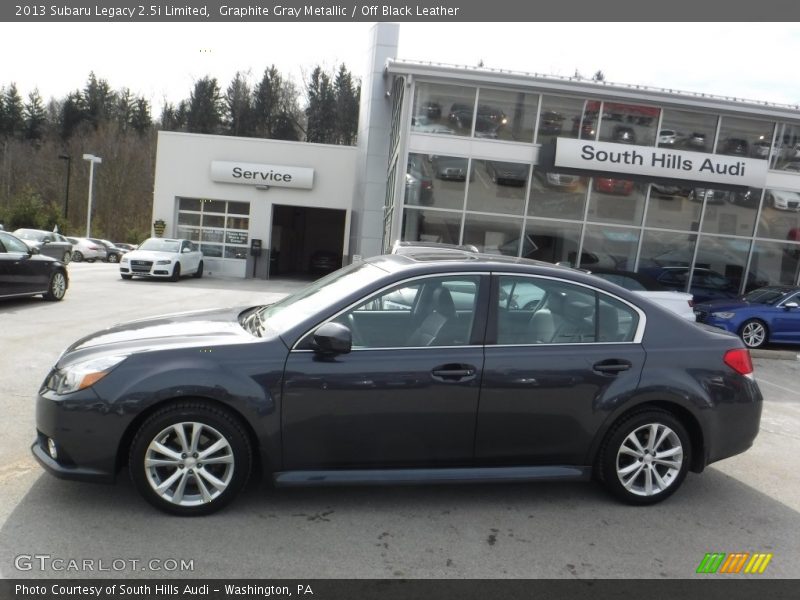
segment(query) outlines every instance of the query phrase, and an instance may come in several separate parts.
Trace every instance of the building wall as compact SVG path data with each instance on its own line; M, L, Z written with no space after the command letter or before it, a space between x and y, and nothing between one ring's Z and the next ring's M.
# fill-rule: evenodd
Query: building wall
M271 232L272 206L279 205L346 210L350 215L355 192L355 175L358 152L355 147L338 146L223 136L192 134L161 131L158 138L153 207L153 220L163 219L167 225L164 236L177 235L178 198L188 198L245 202L249 204L249 238L262 239L264 251L271 248ZM216 182L211 179L211 165L213 161L239 162L281 166L314 168L313 188L309 189L295 189L272 186L267 189L256 189L255 185ZM239 260L205 257L205 270L210 275L219 274L243 277L252 275L252 258ZM266 260L261 260L257 272L259 276L266 276ZM343 255L349 255L347 228L346 222Z

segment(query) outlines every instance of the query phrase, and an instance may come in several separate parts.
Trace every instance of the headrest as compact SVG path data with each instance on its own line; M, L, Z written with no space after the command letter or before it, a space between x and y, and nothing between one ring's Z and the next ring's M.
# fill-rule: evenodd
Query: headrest
M451 318L456 316L455 306L451 295L448 289L444 287L438 287L433 294L433 306L435 311L447 318Z

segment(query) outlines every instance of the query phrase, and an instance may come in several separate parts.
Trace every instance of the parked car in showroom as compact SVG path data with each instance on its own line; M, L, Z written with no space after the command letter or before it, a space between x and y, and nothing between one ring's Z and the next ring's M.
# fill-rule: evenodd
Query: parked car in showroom
M62 300L68 287L69 280L65 263L39 253L37 249L30 247L21 240L8 232L0 231L0 298L4 299L40 295L46 300L55 301Z
M723 329L740 336L748 348L759 348L769 343L800 344L800 287L790 286L768 286L754 290L735 300L717 300L696 305L695 310L699 322Z
M766 192L765 201L765 205L778 210L791 211L800 211L800 193L787 191L770 189Z
M603 177L594 177L594 190L600 192L610 194L629 195L633 193L634 185L632 181L628 180Z
M446 180L465 181L467 176L468 162L466 158L443 156L434 156L432 160L432 165L434 174L437 178Z
M516 186L523 186L527 183L529 168L528 164L500 161L486 161L486 172L492 182L499 185Z
M107 248L101 243L93 241L88 238L69 237L67 239L71 242L73 247L72 258L73 262L80 262L84 261L92 263L98 260L105 261L107 257Z
M242 491L254 467L265 471L276 486L360 484L507 482L599 479L621 501L642 505L664 500L679 488L687 473L747 450L758 434L762 402L748 350L737 337L715 329L697 327L622 288L576 270L516 258L424 250L419 254L378 256L345 267L273 304L185 313L135 321L90 334L70 345L57 361L38 392L33 453L45 469L62 478L111 481L126 463L136 488L153 506L178 515L202 515L223 507ZM528 309L513 304L515 289L525 286L539 290L538 306ZM406 310L383 300L397 293L411 301ZM468 300L457 310L451 288ZM57 510L57 493L47 499Z
M686 145L688 149L698 151L705 151L707 147L707 137L705 133L699 132L692 132L686 140Z
M201 278L203 274L203 255L195 243L189 240L183 239L149 238L142 243L137 249L126 254L120 259L120 275L122 279L131 280L134 276L149 278L164 278L177 282L182 276L191 274L194 278Z
M678 134L675 130L669 129L660 129L658 137L658 145L671 147L675 145L678 140Z
M58 233L35 229L21 228L13 232L14 236L21 240L29 247L37 250L41 254L55 259L67 264L73 259L73 247L70 241L62 235Z

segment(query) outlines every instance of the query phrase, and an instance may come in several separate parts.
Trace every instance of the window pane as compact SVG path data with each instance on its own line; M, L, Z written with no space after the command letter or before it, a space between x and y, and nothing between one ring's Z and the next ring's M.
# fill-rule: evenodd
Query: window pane
M544 344L581 343L595 342L595 292L586 288L552 280L506 276L500 276L500 296L501 306L498 312L498 344ZM506 306L502 306L504 297Z
M227 228L234 229L238 229L247 230L249 227L249 217L227 217Z
M766 121L728 117L722 117L719 137L716 152L720 154L749 157L766 160L769 156L774 128L774 123Z
M756 214L762 194L762 189L752 188L746 190L736 191L707 190L702 232L747 236L752 236L754 230Z
M537 142L544 143L552 140L556 137L562 137L588 139L596 139L596 114L584 114L586 101L582 99L544 95L542 101L542 107L539 122Z
M800 126L787 123L778 123L777 128L777 133L771 154L770 163L770 168L775 169L793 172L800 172Z
M533 143L533 130L537 112L538 96L517 91L509 91L481 88L479 94L478 113L475 136L480 137L495 137L499 139Z
M228 213L231 214L249 215L249 203L240 202L236 202L228 201Z
M371 297L335 320L351 329L354 347L367 348L384 348L469 345L476 304L479 276L457 276L455 277L427 278L411 283L405 283Z
M599 294L597 342L630 342L634 339L638 323L638 314L629 306L616 299Z
M530 165L522 163L495 161L473 160L467 202L467 210L493 212L522 216L524 212L525 193L530 169Z
M644 231L638 266L638 271L646 274L660 281L668 267L688 267L691 263L694 251L697 235L693 233L681 233L657 231ZM675 289L675 285L671 285L671 289Z
M428 83L423 83L416 84L412 122L412 132L467 136L471 134L472 122L475 104L476 88Z
M462 213L405 208L403 216L403 227L402 240L407 241L419 241L436 242L452 244L459 244Z
M182 210L201 211L201 200L197 199L185 198L181 198L179 201L179 209Z
M530 197L528 203L528 215L535 216L557 218L582 219L584 215L587 190L589 179L575 175L543 170L543 167L535 167L530 189Z
M690 291L695 297L695 301L704 301L714 299L724 299L738 297L751 241L728 238L720 238L713 236L700 236L698 252L691 283ZM746 288L753 288L754 280Z
M519 256L519 249L522 221L518 218L499 217L483 215L475 215L467 213L465 220L463 244L470 244L475 246L482 252L515 256Z
M650 185L650 195L645 226L658 228L684 230L688 231L692 230L696 231L699 225L701 204L690 200L691 189L672 184L654 183Z
M179 212L178 219L178 224L181 225L196 226L200 226L200 221L201 215L197 213L189 213Z
M662 121L657 144L662 147L671 147L690 151L711 153L716 131L718 117L714 115L677 110L665 109L663 113Z
M754 244L754 250L751 261L749 281L753 279L764 282L769 285L797 285L800 268L800 245L796 244L758 241Z
M225 246L224 257L232 259L246 259L248 255L248 248L240 246Z
M215 245L203 243L200 248L202 252L205 257L214 257L221 258L223 254L221 245Z
M656 130L660 109L648 106L603 102L603 116L599 137L601 141L649 146L654 145L656 140Z
M178 225L177 230L177 234L178 238L187 239L195 241L200 241L200 228L195 228Z
M761 237L784 241L800 241L800 213L793 209L800 207L800 193L768 189L766 191L764 204L759 221L757 235Z
M577 263L577 252L582 226L577 223L563 223L541 220L529 219L526 224L525 235L523 239L521 257L526 258L540 260L553 263L564 262L574 265Z
M203 227L214 227L223 228L225 224L225 217L216 215L209 215L205 214L203 217Z
M644 204L644 195L642 191L642 187L629 180L594 176L588 214L588 220L622 224L639 225L642 219Z
M639 237L639 229L587 225L584 237L583 247L579 266L585 268L598 267L625 270L630 270L634 263Z
M438 156L429 157L425 155L412 153L409 156L406 174L405 197L405 204L417 206L433 206L439 208L448 208L461 210L463 208L468 168L468 159L460 157Z

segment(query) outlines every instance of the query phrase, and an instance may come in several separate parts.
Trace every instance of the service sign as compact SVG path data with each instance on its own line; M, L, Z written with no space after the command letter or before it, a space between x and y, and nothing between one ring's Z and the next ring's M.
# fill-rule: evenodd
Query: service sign
M313 188L314 169L303 167L271 165L220 161L211 161L211 179L217 182L242 184L261 187L285 187L303 189L309 189Z
M681 179L703 182L753 187L764 187L768 168L768 161L736 156L717 155L665 148L562 138L557 138L555 160L555 166L576 169L617 173L658 178Z

